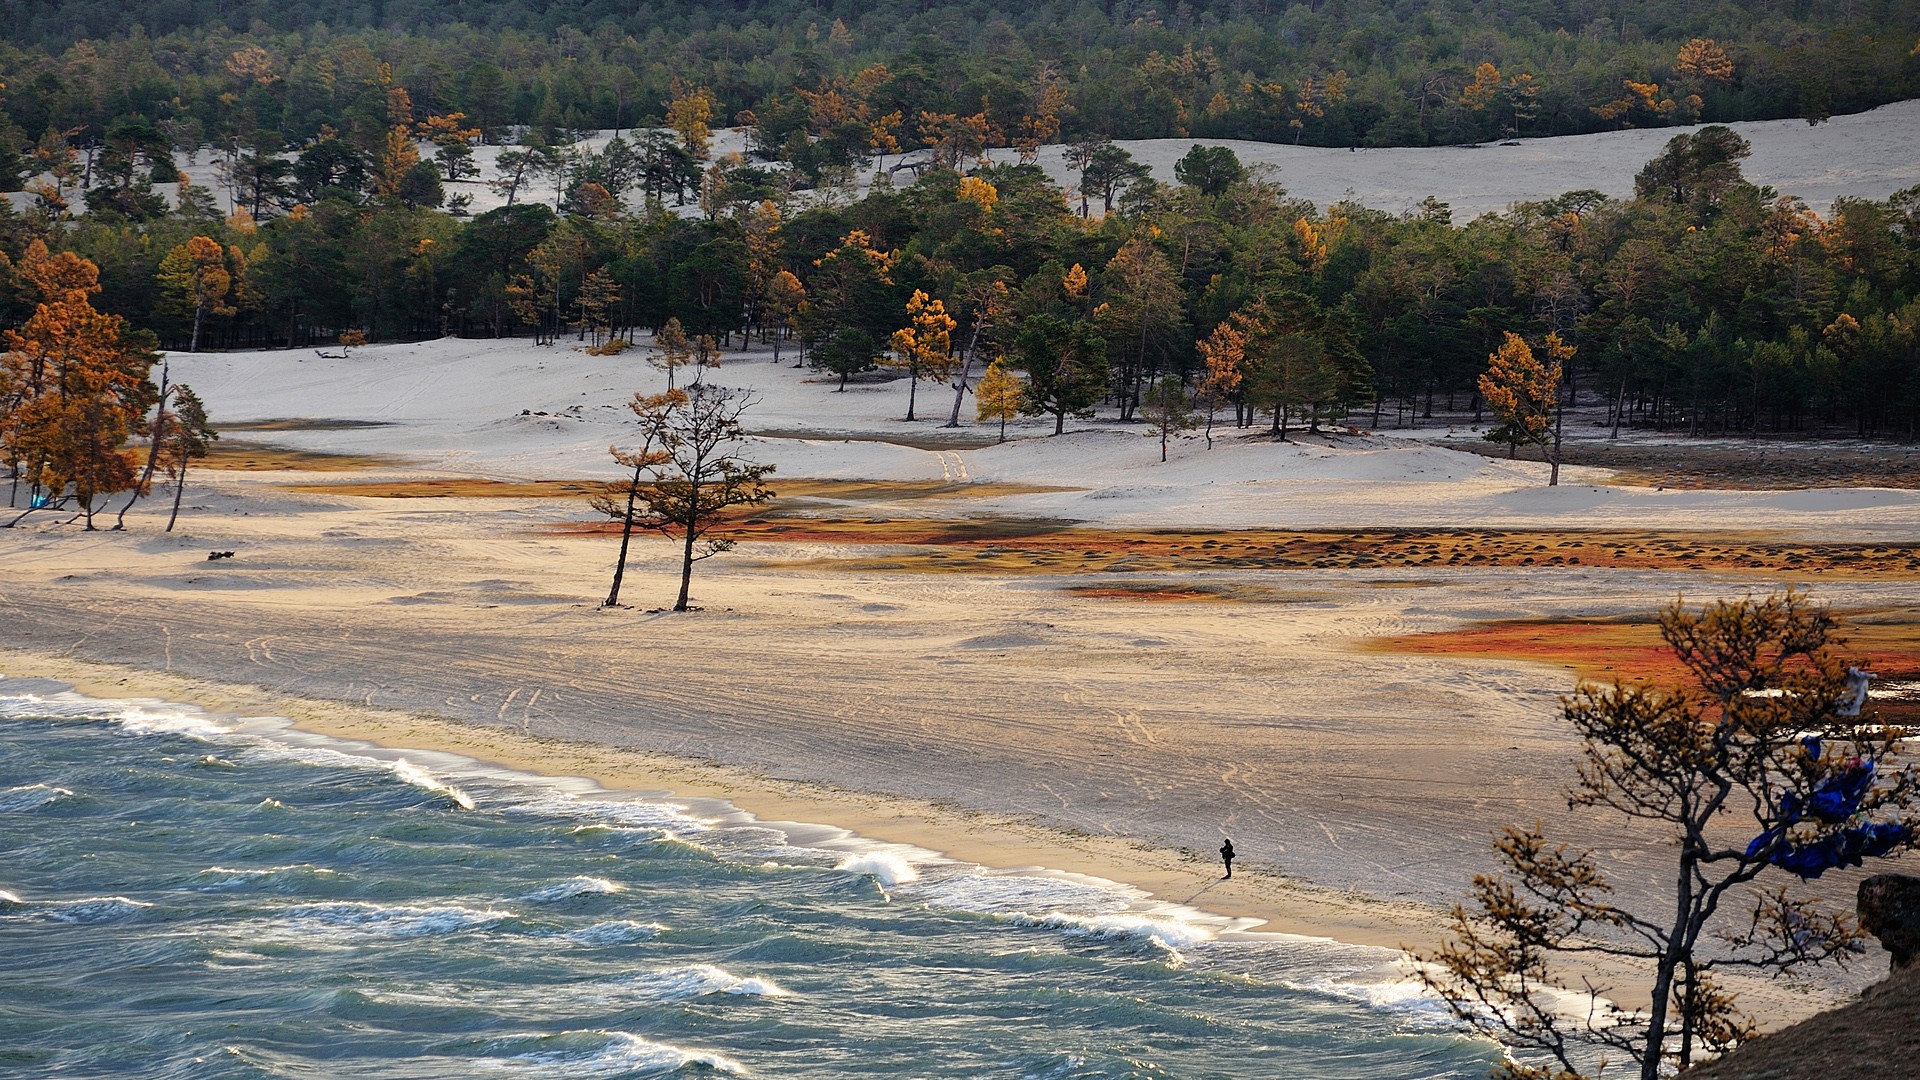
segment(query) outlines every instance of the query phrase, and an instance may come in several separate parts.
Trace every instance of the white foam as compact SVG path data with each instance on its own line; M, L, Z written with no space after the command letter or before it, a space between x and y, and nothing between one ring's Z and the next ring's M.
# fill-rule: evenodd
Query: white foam
M605 921L568 932L561 936L576 943L591 946L605 946L623 944L654 937L668 928L657 922L640 922L628 920Z
M681 807L664 803L604 797L586 797L562 791L542 790L513 800L501 809L511 813L527 813L574 819L590 819L574 830L579 833L603 828L618 829L643 829L657 833L672 831L701 832L708 827L706 823L690 815Z
M891 888L904 883L919 881L920 874L913 864L902 856L886 852L868 852L848 856L836 866L836 870L871 876L883 886Z
M1073 936L1108 941L1150 944L1163 950L1175 961L1183 960L1180 950L1215 940L1216 935L1208 928L1173 918L1133 913L1116 913L1089 915L1052 911L1041 915L1017 914L1010 917L1016 923L1048 929L1062 930Z
M1381 981L1354 982L1337 979L1283 980L1288 988L1356 1002L1378 1009L1445 1013L1445 1005L1420 983L1408 980L1392 979Z
M90 698L69 691L46 695L29 694L0 697L0 717L14 716L107 722L115 724L131 734L173 734L203 740L230 734L231 729L193 708L142 699L111 701Z
M695 841L689 840L671 830L667 830L655 838L655 843L669 847L673 847L705 855L717 857L718 853L713 848Z
M475 806L474 800L463 790L439 779L425 769L415 765L403 758L392 762L390 767L395 776L407 783L433 793L445 795L465 810L473 810Z
M48 902L45 915L54 921L73 923L90 923L109 922L137 916L144 910L153 907L152 903L137 901L120 895Z
M65 788L44 784L37 783L12 788L0 793L0 812L16 812L37 809L64 798L72 797L74 792Z
M723 993L739 996L787 997L791 993L770 980L757 977L740 977L712 964L693 964L645 972L617 980L611 985L653 1001L680 1001Z
M474 1064L485 1070L507 1072L532 1071L570 1077L603 1077L673 1073L694 1064L721 1074L744 1076L748 1072L740 1063L715 1053L685 1050L621 1031L566 1031L553 1035L520 1035L496 1043L510 1049L513 1044L531 1043L532 1047L509 1056L481 1059Z
M305 932L316 930L400 937L433 936L488 929L515 915L507 910L473 908L460 905L386 905L368 902L342 901L333 903L302 905L283 909L282 914L291 926Z
M205 892L285 878L296 878L310 876L337 876L337 871L307 863L262 868L235 868L212 866L200 871L196 877L216 877L220 879L202 884L198 887Z
M1116 887L1090 884L1065 878L1024 873L988 873L976 872L945 875L916 883L912 891L915 898L931 906L984 914L1020 914L1039 909L1072 909L1097 913L1126 910L1128 896Z
M25 903L17 894L5 889L0 889L0 905L20 905Z
M624 891L624 887L614 882L601 878L581 876L547 886L526 895L522 899L530 902L541 903L552 903L583 896L611 895Z

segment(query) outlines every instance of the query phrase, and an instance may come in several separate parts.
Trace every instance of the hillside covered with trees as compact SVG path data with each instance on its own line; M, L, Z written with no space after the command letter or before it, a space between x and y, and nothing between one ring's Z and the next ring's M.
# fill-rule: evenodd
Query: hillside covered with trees
M0 149L52 133L98 142L116 124L151 124L178 148L226 142L303 145L329 130L378 138L388 85L404 87L421 115L463 112L487 139L528 124L548 132L661 124L676 82L706 89L717 121L759 124L767 152L789 156L814 95L856 90L860 105L833 120L867 127L871 144L914 147L938 141L931 118L980 116L984 136L1008 145L1052 130L1063 136L1239 138L1336 146L1421 145L1683 123L1834 115L1920 95L1920 8L1895 0L1828 5L1791 1L1520 0L1496 5L1428 0L1100 2L823 4L814 0L649 3L573 2L158 0L8 2L0 77L7 85Z

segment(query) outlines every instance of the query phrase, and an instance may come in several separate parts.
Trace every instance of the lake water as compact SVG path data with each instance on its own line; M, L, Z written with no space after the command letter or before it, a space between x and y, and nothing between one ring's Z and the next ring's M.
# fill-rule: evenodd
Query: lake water
M588 784L507 773L453 757L390 751L303 735L274 720L230 720L158 701L94 701L39 682L0 679L0 1074L103 1077L632 1077L730 1074L773 1077L1091 1077L1480 1078L1498 1058L1491 1044L1467 1038L1393 972L1389 951L1247 932L1195 912L1155 907L1122 886L1042 872L996 872L819 828L770 829L723 805L606 792Z

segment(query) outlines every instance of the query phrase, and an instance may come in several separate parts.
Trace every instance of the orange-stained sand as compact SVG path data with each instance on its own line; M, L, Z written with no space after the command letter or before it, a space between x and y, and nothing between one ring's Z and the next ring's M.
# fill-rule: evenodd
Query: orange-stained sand
M383 456L346 454L301 450L235 439L223 438L211 442L206 458L197 467L222 470L249 471L284 471L343 472L406 465L405 459Z
M1195 570L1382 569L1580 566L1884 579L1920 579L1920 544L1807 544L1763 536L1711 534L1529 530L1232 530L1210 531L1104 529L1035 521L959 520L776 519L770 516L747 520L734 533L739 539L902 546L909 549L874 557L814 559L797 565L820 569L1006 572L1189 572ZM567 533L603 531L599 523L562 526Z
M1583 680L1600 683L1644 681L1678 682L1687 674L1661 638L1658 626L1651 615L1642 620L1507 620L1478 623L1458 630L1370 639L1365 646L1378 651L1548 663L1564 667ZM1920 609L1838 612L1841 622L1841 655L1864 658L1881 682L1920 680ZM1920 717L1920 701L1883 701L1879 704L1888 717L1907 721Z
M889 517L814 517L823 502L883 502L1001 496L1068 489L1029 485L898 481L774 480L775 500L740 516L727 532L742 541L898 547L883 557L824 557L791 564L821 570L1028 573L1235 570L1534 567L1598 567L1729 572L1849 579L1920 579L1920 544L1806 543L1761 534L1560 530L1206 530L1094 528L1046 519ZM378 498L588 498L607 489L603 482L573 478L514 482L473 477L287 484L291 491ZM618 527L607 521L571 521L552 524L543 531L566 536L611 535ZM1126 591L1088 595L1132 596Z

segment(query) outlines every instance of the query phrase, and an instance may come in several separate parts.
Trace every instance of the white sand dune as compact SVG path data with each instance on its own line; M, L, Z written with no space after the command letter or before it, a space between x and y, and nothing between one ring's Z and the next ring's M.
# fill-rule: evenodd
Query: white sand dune
M917 423L905 423L907 380L861 383L836 393L834 381L773 363L765 350L733 354L709 380L751 390L759 400L746 416L748 430L780 433L757 441L752 453L777 466L780 478L870 479L1043 485L1076 489L971 499L968 511L1133 526L1388 526L1411 522L1437 527L1572 527L1843 530L1858 539L1920 536L1920 490L1852 489L1783 492L1675 491L1608 486L1606 472L1569 467L1559 488L1545 488L1545 467L1447 449L1444 431L1413 439L1374 435L1280 444L1217 425L1211 451L1197 437L1179 440L1166 464L1145 426L1082 421L1052 439L1050 418L1018 420L1005 445L972 446L998 429L973 422L969 397L960 429L944 428L953 394L937 384L920 386ZM624 403L636 392L663 389L664 378L637 348L617 357L592 357L571 343L536 348L526 340L442 340L356 349L346 360L286 351L173 356L173 376L200 392L216 424L296 417L361 422L375 426L246 434L240 436L312 450L400 455L430 468L507 479L613 476L608 447L633 431ZM889 512L911 514L945 510L902 504ZM1463 429L1452 438L1474 445L1479 437Z

